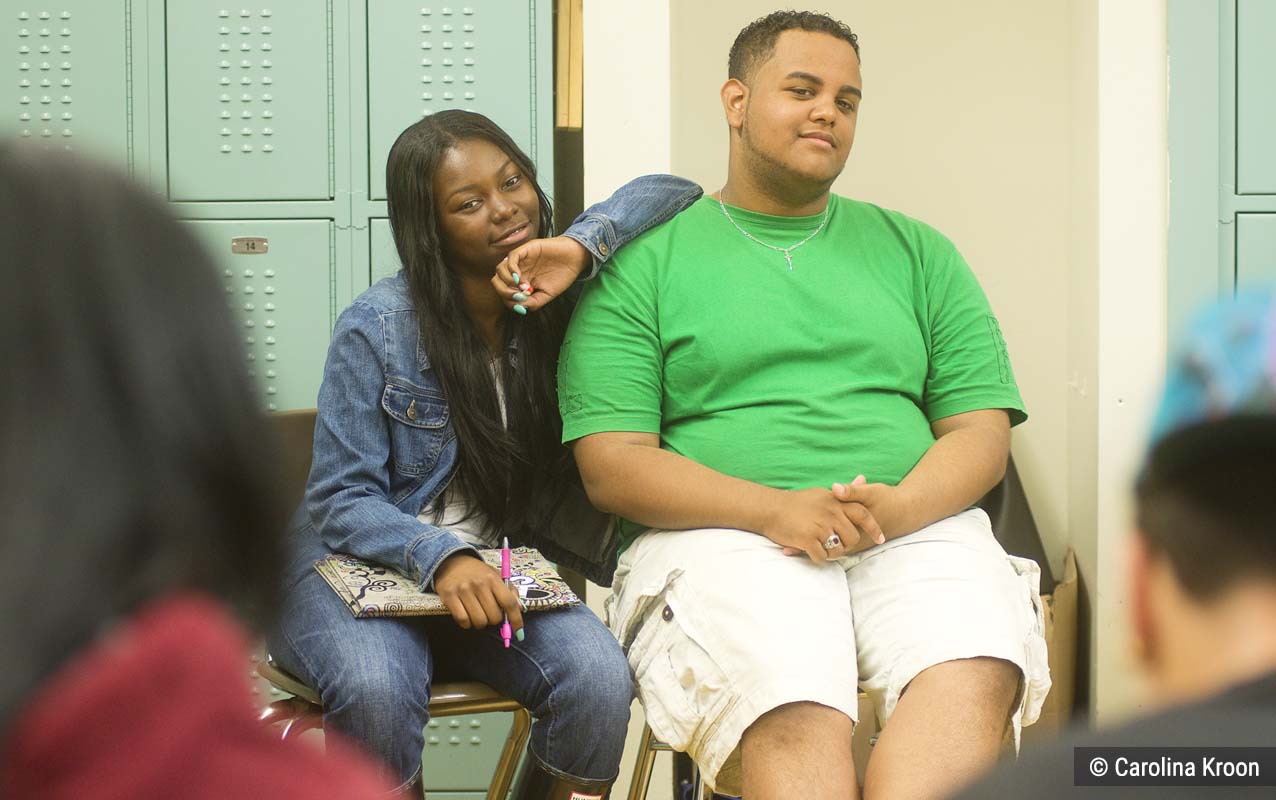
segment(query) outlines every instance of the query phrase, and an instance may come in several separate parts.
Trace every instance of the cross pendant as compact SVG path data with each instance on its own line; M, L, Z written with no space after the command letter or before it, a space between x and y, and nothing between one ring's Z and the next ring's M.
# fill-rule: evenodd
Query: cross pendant
M789 271L793 271L793 266L791 253L788 249L782 250L782 251L786 259Z

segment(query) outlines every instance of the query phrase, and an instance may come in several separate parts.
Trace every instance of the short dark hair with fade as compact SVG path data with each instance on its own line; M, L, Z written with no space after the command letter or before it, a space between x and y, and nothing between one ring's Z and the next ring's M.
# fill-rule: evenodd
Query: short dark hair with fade
M1247 416L1207 422L1170 435L1154 447L1135 488L1137 524L1150 550L1167 558L1182 589L1197 602L1208 603L1242 582L1257 581L1276 584L1276 492L1272 488L1271 465L1276 459L1276 416Z
M774 12L754 21L741 30L730 49L728 60L728 77L747 83L750 76L773 54L778 37L787 30L798 30L828 34L845 41L853 47L858 59L860 55L857 35L844 23L825 13L805 11L782 10Z

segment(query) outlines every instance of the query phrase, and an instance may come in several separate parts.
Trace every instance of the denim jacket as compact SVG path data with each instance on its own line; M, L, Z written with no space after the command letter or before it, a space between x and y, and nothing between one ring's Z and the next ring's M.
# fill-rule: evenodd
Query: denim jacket
M294 568L304 570L326 551L342 552L391 567L425 587L431 586L436 569L449 556L472 547L448 530L421 521L416 516L445 490L458 464L458 444L449 420L449 405L429 361L403 271L365 290L337 319L320 387L312 466L302 506L294 518ZM591 278L615 251L644 231L667 220L699 199L701 188L676 176L650 175L629 182L608 199L588 208L565 233L586 247L595 258ZM578 486L554 508L532 509L533 528L521 543L537 547L550 559L577 570L595 582L610 586L618 546L607 516L593 509Z

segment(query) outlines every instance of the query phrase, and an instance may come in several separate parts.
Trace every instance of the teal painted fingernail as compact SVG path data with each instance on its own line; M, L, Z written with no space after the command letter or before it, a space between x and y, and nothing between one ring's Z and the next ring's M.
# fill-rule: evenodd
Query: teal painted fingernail
M528 296L522 292L517 292L512 296L515 301L524 302L528 300Z
M520 642L524 641L525 633L523 628L519 628L515 633L516 640Z
M513 279L516 284L520 282L520 277L519 273L513 271L512 275Z
M524 306L520 305L515 305L513 308L514 312L520 315L527 315L527 310Z

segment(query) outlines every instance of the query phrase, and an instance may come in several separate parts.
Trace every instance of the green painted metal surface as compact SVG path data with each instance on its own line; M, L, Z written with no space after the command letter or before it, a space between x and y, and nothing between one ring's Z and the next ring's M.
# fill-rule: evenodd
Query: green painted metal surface
M1237 214L1237 287L1241 289L1276 286L1276 214L1247 214Z
M0 96L6 110L0 132L50 148L67 149L101 156L127 167L130 160L130 96L128 4L123 0L6 0L0 7L0 40L5 42L7 72L6 89Z
M382 218L371 219L369 228L370 236L370 250L369 254L372 283L395 274L400 268L400 261L395 246L388 219Z
M249 368L260 387L269 409L314 407L327 348L315 343L326 343L333 323L329 298L335 265L333 255L334 228L330 220L200 220L186 223L199 235L218 261L228 301L239 316L239 330ZM248 249L250 237L258 246ZM236 240L243 242L238 248L231 249Z
M1169 17L1168 79L1170 96L1168 130L1169 152L1169 210L1167 316L1169 331L1177 330L1203 298L1215 296L1231 285L1230 271L1224 278L1219 269L1221 235L1220 198L1220 22L1216 0L1172 0Z
M512 715L507 713L490 713L468 716L445 717L431 720L424 731L423 773L427 796L433 800L436 792L486 790L512 724Z
M325 0L294 0L265 8L228 6L223 0L181 0L167 5L168 80L167 103L170 198L177 200L320 200L332 197L331 121L331 4Z
M369 101L368 108L370 198L385 198L384 166L387 153L400 131L415 120L442 109L461 108L485 112L536 160L547 131L540 127L539 117L553 101L538 85L550 63L536 64L537 36L549 40L548 25L536 30L537 4L530 0L510 0L500 3L467 2L438 5L406 0L384 0L370 4L367 22L368 70Z
M1276 107L1276 46L1276 4L1270 0L1239 0L1236 7L1236 165L1236 189L1240 194L1276 194Z
M376 278L396 272L398 263L388 231L383 193L385 155L397 132L424 113L452 107L471 108L494 117L537 162L543 175L553 175L551 0L476 0L442 4L396 0L280 0L249 5L210 0L8 0L0 10L0 38L10 46L11 90L0 94L0 133L103 156L170 198L177 213L208 241L234 292L245 291L241 263L270 261L280 278L272 346L259 337L245 349L270 409L312 406L335 314ZM230 254L228 239L263 232L273 245L267 257ZM237 298L241 324L265 325L263 306Z
M1276 82L1276 52L1269 44L1276 39L1276 4L1267 0L1169 0L1169 268L1167 320L1171 333L1181 328L1194 308L1211 297L1233 292L1236 288L1276 282L1276 149Z

